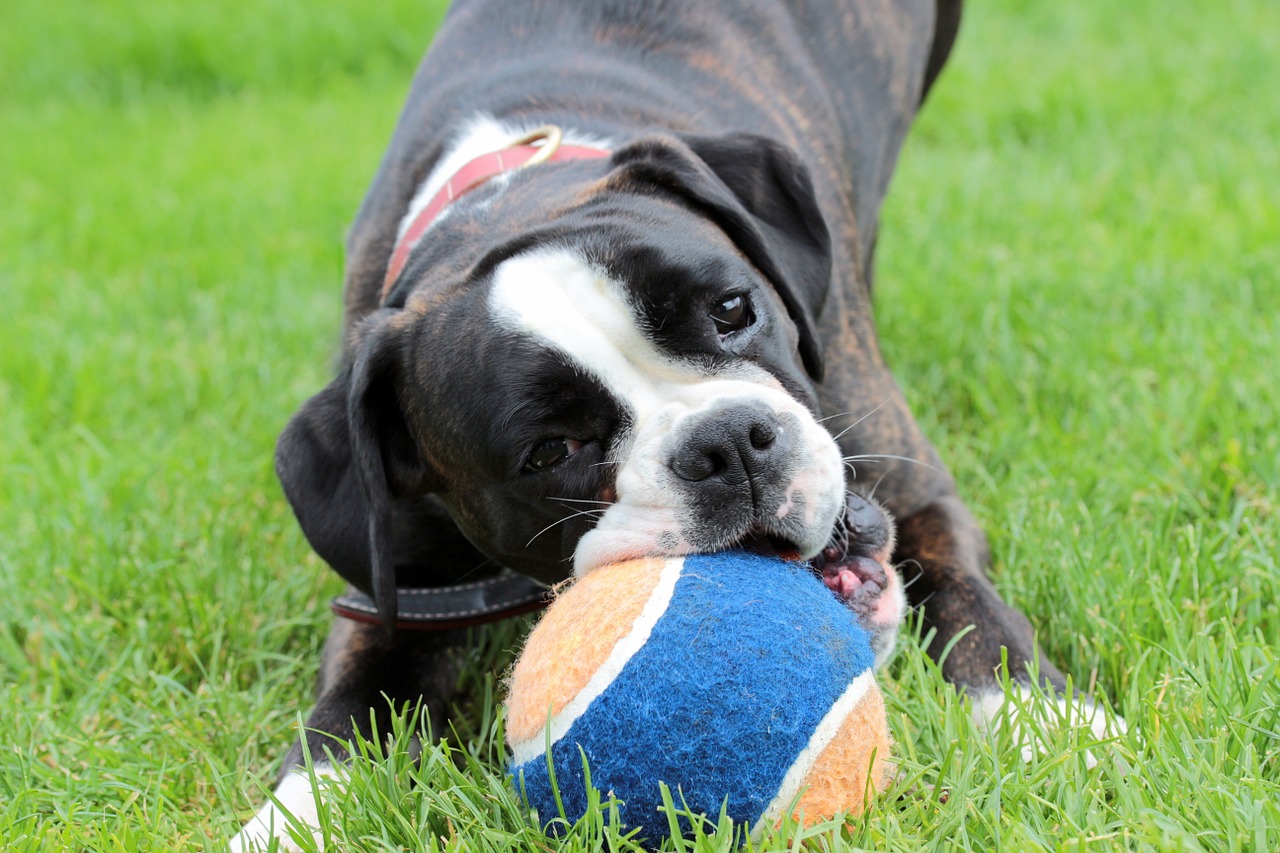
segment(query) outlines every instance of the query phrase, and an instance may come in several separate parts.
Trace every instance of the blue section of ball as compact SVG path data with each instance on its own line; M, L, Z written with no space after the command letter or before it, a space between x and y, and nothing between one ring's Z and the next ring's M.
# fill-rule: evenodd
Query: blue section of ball
M775 796L786 773L828 710L854 679L875 662L868 638L848 609L803 565L744 553L687 557L669 606L643 648L632 657L613 682L552 748L556 779L567 817L574 821L586 811L587 797L580 747L587 758L593 786L624 801L620 816L629 825L644 825L649 839L666 835L667 821L657 810L661 803L659 780L672 788L675 803L715 817L724 802L733 821L752 825ZM558 815L544 753L511 771L544 822Z

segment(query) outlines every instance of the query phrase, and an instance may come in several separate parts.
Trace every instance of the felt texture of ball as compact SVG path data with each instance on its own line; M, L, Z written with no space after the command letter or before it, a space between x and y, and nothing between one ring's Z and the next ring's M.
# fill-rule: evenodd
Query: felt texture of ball
M594 569L560 594L533 631L510 677L506 719L514 782L545 822L559 816L547 760L547 744L565 816L576 821L588 808L583 758L585 754L593 788L623 800L620 815L628 826L644 825L647 839L666 836L659 781L670 787L676 805L716 817L724 804L733 821L756 828L779 821L788 808L807 825L842 811L862 813L867 795L885 786L890 746L883 699L870 671L875 659L868 638L851 611L802 565L736 551L716 555L645 559Z

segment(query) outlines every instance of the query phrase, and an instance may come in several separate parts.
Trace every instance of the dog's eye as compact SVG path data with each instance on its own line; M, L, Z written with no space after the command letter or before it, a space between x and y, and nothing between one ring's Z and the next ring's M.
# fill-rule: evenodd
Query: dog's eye
M558 437L541 441L534 447L525 464L525 470L533 472L543 471L559 464L582 448L583 442L563 437Z
M709 314L715 324L717 332L722 336L727 335L745 328L755 321L747 300L744 295L739 294L724 299L713 307Z

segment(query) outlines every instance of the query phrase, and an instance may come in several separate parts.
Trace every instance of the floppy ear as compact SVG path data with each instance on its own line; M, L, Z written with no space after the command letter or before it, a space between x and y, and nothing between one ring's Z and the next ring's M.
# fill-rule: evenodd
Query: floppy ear
M396 397L397 341L386 323L366 335L353 362L329 386L305 403L280 436L276 451L276 469L284 491L312 548L345 580L373 597L384 628L395 624L397 601L392 532L393 500L430 492L427 471Z
M681 134L675 139L658 137L639 141L615 153L614 162L636 177L644 177L686 198L709 214L777 290L799 332L799 350L807 371L818 382L823 376L822 348L815 325L829 291L832 264L829 233L817 202L808 169L791 149L767 137L746 133L733 133L717 136Z

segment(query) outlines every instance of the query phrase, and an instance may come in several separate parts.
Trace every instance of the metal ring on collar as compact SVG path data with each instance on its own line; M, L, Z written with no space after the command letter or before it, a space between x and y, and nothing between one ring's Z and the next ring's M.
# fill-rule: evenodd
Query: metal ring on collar
M543 141L543 145L539 146L537 152L519 168L524 168L548 161L559 148L563 140L563 130L558 126L548 124L531 131L511 143L509 147L513 148L525 145L530 145L538 141Z

